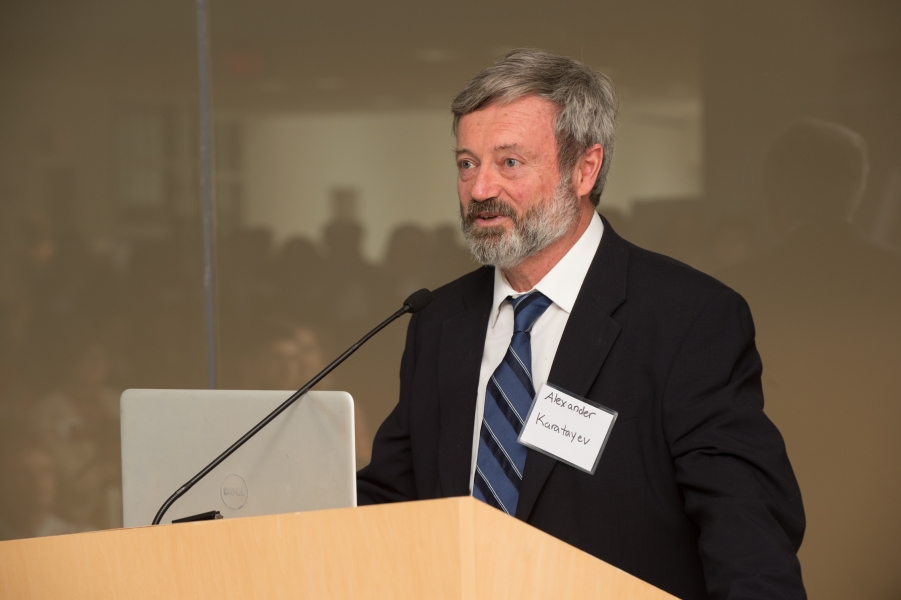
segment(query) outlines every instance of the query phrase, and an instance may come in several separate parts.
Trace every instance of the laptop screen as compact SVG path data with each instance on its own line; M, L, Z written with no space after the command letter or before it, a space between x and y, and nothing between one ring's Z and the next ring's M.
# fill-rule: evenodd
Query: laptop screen
M302 397L229 457L169 508L163 522L218 509L227 518L356 506L356 493L353 400L346 392L313 391ZM120 398L122 451L124 527L150 525L163 501L291 395L291 391L200 390L162 390L134 389L125 391Z

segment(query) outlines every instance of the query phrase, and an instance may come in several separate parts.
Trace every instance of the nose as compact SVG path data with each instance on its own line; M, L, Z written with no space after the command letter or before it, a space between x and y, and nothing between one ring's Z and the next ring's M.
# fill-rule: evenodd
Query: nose
M480 168L478 171L470 189L470 195L473 200L478 202L499 196L500 189L495 171L489 163Z

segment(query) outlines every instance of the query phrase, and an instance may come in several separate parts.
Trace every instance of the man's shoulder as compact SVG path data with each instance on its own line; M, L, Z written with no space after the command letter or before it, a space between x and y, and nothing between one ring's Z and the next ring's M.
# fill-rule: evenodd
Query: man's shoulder
M673 258L640 247L620 237L611 231L609 238L610 250L614 253L624 252L628 254L626 274L626 293L631 303L647 304L665 313L668 307L680 311L702 306L719 294L733 295L743 302L740 296L719 280ZM494 267L483 266L433 290L433 301L428 312L431 318L443 319L463 311L484 305L485 310L489 310L494 284ZM610 258L601 254L601 260Z
M678 260L640 247L620 238L621 245L629 251L627 290L628 299L633 302L645 302L659 310L666 311L667 307L681 312L705 305L716 296L724 295L733 296L737 302L744 303L743 299L728 286L712 276Z

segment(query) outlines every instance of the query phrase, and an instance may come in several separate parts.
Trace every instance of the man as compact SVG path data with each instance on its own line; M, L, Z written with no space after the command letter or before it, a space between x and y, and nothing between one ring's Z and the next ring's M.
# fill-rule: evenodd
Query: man
M595 212L610 167L617 100L611 81L575 61L538 50L518 50L481 72L453 102L463 232L476 258L486 266L435 291L432 306L411 318L402 365L400 402L376 434L371 465L358 474L359 504L471 495L681 598L804 598L797 553L805 526L800 494L778 432L762 412L761 369L750 313L742 298L718 282L675 261L637 248L620 238ZM619 413L593 475L516 442L517 422L545 382Z

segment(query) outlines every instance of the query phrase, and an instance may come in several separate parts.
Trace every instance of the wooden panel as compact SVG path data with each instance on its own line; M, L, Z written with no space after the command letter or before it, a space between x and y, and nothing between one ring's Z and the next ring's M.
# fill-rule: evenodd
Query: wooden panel
M645 599L650 600L672 600L673 596L582 551L481 503L474 507L475 531L489 531L491 535L477 536L475 546L478 598L581 598L601 600Z
M460 552L457 533L459 513L457 506L418 502L415 509L403 504L161 526L5 542L0 545L0 598L19 598L114 599L231 598L460 598Z
M664 593L594 558L470 498L453 499L99 532L0 543L0 597L7 599L30 598L100 599L293 598L548 598L562 594L576 598L670 598Z

